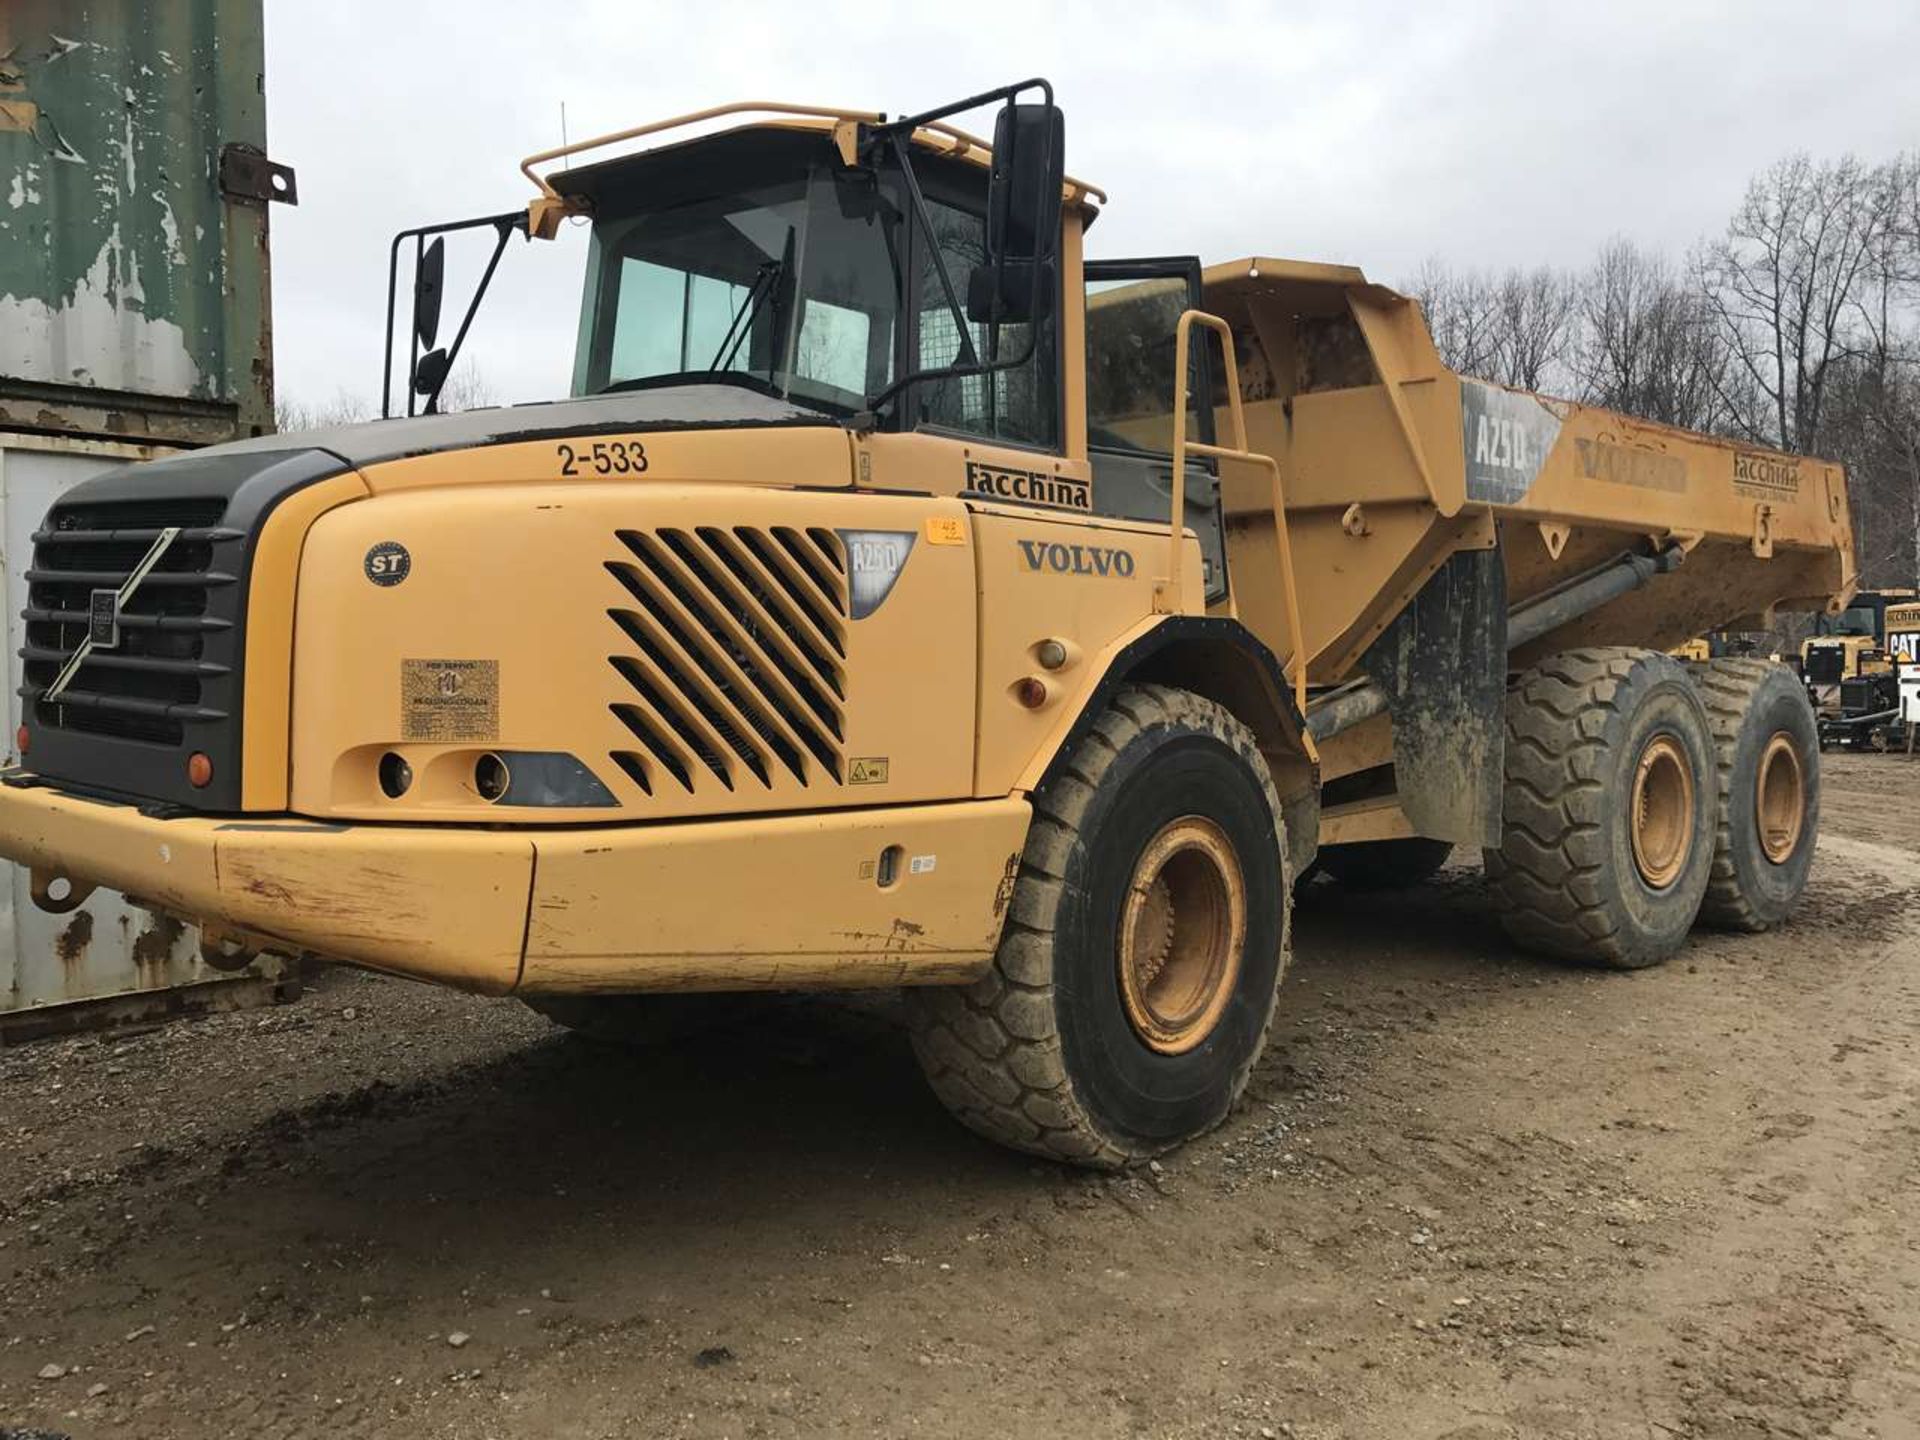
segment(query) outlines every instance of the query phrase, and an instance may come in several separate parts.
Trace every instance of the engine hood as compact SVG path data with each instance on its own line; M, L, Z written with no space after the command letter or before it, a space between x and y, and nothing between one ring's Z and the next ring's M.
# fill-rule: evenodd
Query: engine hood
M835 426L836 420L822 412L730 384L691 384L573 399L371 422L266 436L216 447L211 453L232 454L301 449L326 451L355 468L423 454L567 436L783 426Z

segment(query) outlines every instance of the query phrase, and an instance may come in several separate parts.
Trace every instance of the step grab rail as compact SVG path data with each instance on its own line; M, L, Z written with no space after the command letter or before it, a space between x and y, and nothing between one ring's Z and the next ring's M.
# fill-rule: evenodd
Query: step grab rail
M1155 608L1162 613L1180 613L1185 606L1182 585L1186 531L1184 522L1186 462L1190 455L1262 465L1269 474L1276 541L1292 651L1288 664L1296 704L1303 715L1307 704L1306 661L1280 467L1272 456L1249 451L1231 327L1220 317L1191 308L1180 316L1176 330L1173 464L1170 519L1170 549L1166 577L1155 585ZM1187 427L1190 398L1190 332L1196 323L1218 334L1223 352L1225 385L1234 443L1231 448L1187 439Z

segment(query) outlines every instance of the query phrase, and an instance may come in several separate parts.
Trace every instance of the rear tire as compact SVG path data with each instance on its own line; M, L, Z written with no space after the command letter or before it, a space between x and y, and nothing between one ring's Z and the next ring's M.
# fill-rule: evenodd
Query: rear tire
M1699 688L1708 712L1716 750L1715 844L1711 876L1702 907L1702 919L1721 927L1750 932L1765 931L1786 919L1805 888L1815 849L1820 800L1819 745L1815 718L1804 691L1787 667L1767 661L1731 658L1713 661L1698 677Z
M1540 954L1617 968L1641 968L1667 959L1681 947L1699 912L1712 864L1714 755L1705 709L1683 666L1670 656L1643 649L1595 647L1556 654L1526 673L1508 696L1502 845L1485 853L1486 869L1504 928L1517 943Z
M1320 867L1339 883L1353 889L1365 891L1406 889L1428 880L1444 867L1454 848L1452 842L1422 837L1410 837L1389 840L1328 845L1320 847L1316 858Z
M1065 769L1034 796L1034 816L1003 935L991 970L972 986L907 989L904 997L914 1048L934 1091L960 1121L989 1140L1053 1159L1108 1169L1158 1154L1219 1124L1241 1094L1266 1043L1287 951L1290 898L1281 809L1254 735L1220 706L1190 693L1157 685L1127 685L1067 758Z

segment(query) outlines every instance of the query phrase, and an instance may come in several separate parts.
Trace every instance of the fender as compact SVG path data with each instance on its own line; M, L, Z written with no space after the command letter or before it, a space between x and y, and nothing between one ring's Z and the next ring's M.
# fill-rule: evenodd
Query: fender
M1071 720L1056 729L1034 756L1016 789L1029 794L1044 788L1065 768L1066 760L1124 683L1147 681L1175 686L1215 700L1252 730L1267 761L1285 815L1291 873L1302 874L1317 850L1320 781L1318 757L1281 665L1268 646L1240 621L1229 617L1167 616L1150 618L1117 639L1094 660L1100 676Z

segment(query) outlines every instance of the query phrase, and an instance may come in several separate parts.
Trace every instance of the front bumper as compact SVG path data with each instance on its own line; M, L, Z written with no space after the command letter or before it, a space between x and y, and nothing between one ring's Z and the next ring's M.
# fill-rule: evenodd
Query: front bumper
M522 829L324 823L296 818L158 818L129 805L64 792L12 771L0 787L0 855L34 870L37 890L53 877L111 889L193 923L236 932L265 949L301 953L486 993L812 988L961 982L979 975L995 949L1031 810L1023 798L670 824ZM875 861L890 846L903 857L893 884L879 884Z
M134 900L190 921L241 931L296 954L305 952L481 991L506 992L518 982L533 857L531 841L512 832L338 825L293 819L154 818L136 808L23 782L16 773L0 789L0 853L41 875L122 891Z

